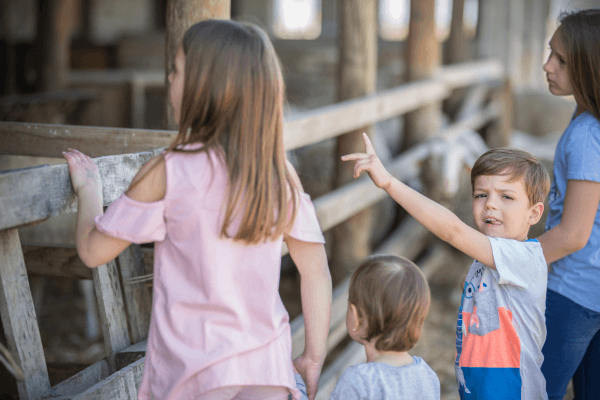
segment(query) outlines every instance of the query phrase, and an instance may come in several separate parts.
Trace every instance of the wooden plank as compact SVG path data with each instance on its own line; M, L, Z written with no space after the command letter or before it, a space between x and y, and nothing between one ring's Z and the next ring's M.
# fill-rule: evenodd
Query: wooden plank
M52 216L76 211L76 197L71 184L67 164L61 164L40 168L0 174L0 230L11 228L45 219ZM139 169L145 162L154 156L160 154L160 149L150 152L102 157L94 159L99 168L103 186L104 205L108 205L124 192Z
M145 356L147 348L147 339L130 346L122 350L115 355L115 359L117 370L121 370L122 369Z
M161 70L141 70L118 68L120 69L94 70L72 70L69 72L68 79L70 85L113 85L130 84L135 81L146 87L163 87L165 84L165 73Z
M287 121L284 127L286 149L292 149L319 142L359 128L368 125L408 112L430 103L440 101L449 95L449 90L440 80L428 80L403 85L397 88L388 90L375 95L325 106L305 113Z
M59 396L73 396L85 391L99 382L109 377L109 368L107 359L102 359L62 382L52 387L50 393L47 398Z
M82 393L69 398L72 400L96 400L100 399L121 400L126 400L137 399L137 395L143 372L145 357L124 368L116 372L107 378Z
M0 154L41 156L50 157L62 157L60 153L68 148L77 149L93 158L102 156L149 151L154 149L168 147L178 132L171 131L78 126L9 122L1 122L0 127L0 140L3 144L0 148Z
M41 276L62 277L82 279L92 279L92 270L83 264L78 256L76 248L52 247L46 247L23 245L23 255L28 275L33 276Z
M131 332L131 340L134 344L147 338L150 320L152 306L151 299L146 282L135 282L131 283L127 282L128 279L135 278L146 274L143 258L140 246L136 244L132 244L120 254L117 258L123 281L123 291L127 313L127 318Z
M60 164L47 167L0 174L0 229L7 229L42 220L52 216L76 211L76 198L72 189L67 164ZM323 209L317 211L322 229L327 230L366 207L375 203L386 196L385 192L373 189L372 183L365 178L349 184L316 200L315 205L320 204ZM142 164L152 157L160 153L160 149L150 152L113 156L101 157L94 159L99 168L103 183L104 204L108 205L118 197L128 186L133 177ZM497 115L497 103L492 103L487 109L465 120L460 121L437 134L449 140L469 129L477 129ZM431 144L426 144L413 152L406 152L389 166L391 172L402 179L417 171L415 164L425 157ZM343 203L337 204L338 199Z
M424 81L410 83L370 96L359 99L345 101L302 113L284 123L284 132L286 149L290 150L318 142L416 109L430 103L439 101L448 96L451 89L472 84L499 80L504 72L500 62L493 60L476 61L440 68L435 74L435 78ZM60 157L62 151L69 147L75 148L92 157L148 151L168 146L176 135L176 130L168 131L41 124L0 122L0 141L4 144L0 149L0 154L26 155L56 157Z
M455 89L481 83L494 83L503 79L505 74L504 68L500 60L494 58L485 59L485 60L449 65L439 69L432 75L437 79L441 80L450 89Z
M125 309L120 284L119 276L115 260L93 269L92 270L95 289L107 356L110 373L116 371L115 354L119 351L124 349L130 345Z
M45 358L26 271L17 230L11 229L0 231L0 315L2 320L3 328L11 354L25 374L25 381L17 383L20 400L39 398L50 390L50 386Z

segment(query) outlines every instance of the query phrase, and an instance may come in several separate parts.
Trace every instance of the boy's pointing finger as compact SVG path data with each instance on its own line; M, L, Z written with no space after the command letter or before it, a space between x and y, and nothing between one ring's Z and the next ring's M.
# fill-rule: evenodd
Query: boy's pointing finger
M368 136L364 131L363 134L363 138L365 143L366 153L369 155L374 155L375 153L374 149L370 140Z
M355 153L351 154L345 155L341 157L342 161L346 161L359 160L366 158L368 158L368 155L364 153Z

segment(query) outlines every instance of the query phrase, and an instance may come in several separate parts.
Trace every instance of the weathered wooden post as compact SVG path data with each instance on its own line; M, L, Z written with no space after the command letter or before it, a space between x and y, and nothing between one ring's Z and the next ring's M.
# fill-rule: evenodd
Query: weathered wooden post
M465 0L453 0L451 19L450 31L444 47L444 63L448 64L457 63L465 60L467 56L466 51L464 29L464 6Z
M519 0L511 0L507 3L491 0L480 0L479 35L477 46L478 57L485 58L495 57L500 59L505 66L508 78L494 94L494 98L500 106L501 116L489 126L485 133L485 138L489 147L493 148L506 146L510 145L510 134L512 127L512 113L511 108L512 90L513 84L519 84L521 80L521 64L523 48L522 44L523 30L523 18L524 4Z
M377 2L373 0L342 0L338 2L340 20L339 39L339 69L337 91L337 100L341 101L360 97L374 93L376 86L377 60ZM331 272L334 284L342 280L347 273L348 269L354 267L371 252L370 242L372 214L369 209L361 212L334 228L333 260ZM361 136L363 131L372 136L372 127L365 127L358 130L344 134L337 139L335 186L339 187L353 180L353 163L341 162L340 157L345 154L364 151L364 143Z
M38 42L42 53L41 74L41 86L42 90L56 90L65 89L67 85L70 58L69 53L71 31L73 26L75 4L74 0L49 0L47 1L39 2L38 19Z
M168 78L172 68L177 49L186 30L195 23L207 19L230 19L231 7L231 0L169 0L167 3L167 11L166 16L167 22L166 37L165 78L167 94L170 86ZM167 96L167 129L176 129L172 110Z
M435 71L440 65L440 45L436 37L435 20L435 0L411 0L409 30L406 49L406 73L407 81L421 80L432 76ZM440 129L441 122L441 103L433 103L413 112L406 114L405 119L405 128L403 140L403 146L404 150L432 136Z

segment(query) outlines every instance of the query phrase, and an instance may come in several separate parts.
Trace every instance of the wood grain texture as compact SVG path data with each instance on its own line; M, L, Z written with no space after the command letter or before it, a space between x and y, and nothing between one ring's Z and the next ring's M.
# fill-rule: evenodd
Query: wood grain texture
M107 359L102 359L60 383L52 387L50 394L51 397L58 396L75 395L83 392L109 376L109 369Z
M25 374L25 382L17 382L20 400L30 400L37 399L44 395L50 390L50 386L47 369L33 302L17 230L11 229L0 232L0 314L9 349L13 357Z
M136 399L142 377L145 359L145 357L124 368L114 373L107 378L82 393L69 398L73 400L97 400L101 399L120 400L127 400Z
M126 315L117 267L115 261L111 261L92 270L95 289L105 345L109 370L111 373L116 371L115 354L119 351L124 349L130 345Z
M69 148L74 148L93 158L103 156L142 152L167 147L176 136L176 131L147 130L137 129L96 127L12 122L1 122L0 127L0 140L3 144L0 148L0 154L41 156L50 157L62 157L61 152Z
M27 246L23 246L23 255L28 275L33 276L42 276L61 277L81 279L92 279L92 270L86 266L80 259L75 248L53 247Z
M148 334L152 306L151 299L146 282L130 283L126 280L146 274L142 252L140 246L136 244L131 244L128 248L123 251L117 258L123 282L123 293L126 307L128 324L132 333L131 342L137 343L147 338Z
M50 166L0 174L0 230L11 228L29 223L43 220L53 216L76 211L77 200L71 184L68 168L66 164ZM155 150L150 152L102 157L94 159L99 169L103 185L104 205L108 205L124 192L139 169L147 160L159 154L161 150Z
M410 83L363 98L345 101L304 112L285 122L284 131L286 149L290 150L321 141L419 108L430 103L439 101L448 96L453 89L478 83L495 82L502 78L504 71L502 64L497 60L484 60L442 67L436 71L432 79ZM92 157L148 151L158 148L167 147L175 137L176 131L143 130L138 129L90 127L41 124L0 122L0 141L4 144L0 149L0 154L25 155L59 157L62 151L69 147L75 148Z

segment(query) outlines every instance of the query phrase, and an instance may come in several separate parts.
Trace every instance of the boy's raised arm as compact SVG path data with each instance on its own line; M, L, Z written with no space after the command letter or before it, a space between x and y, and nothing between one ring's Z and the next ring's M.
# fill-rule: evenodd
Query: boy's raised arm
M483 234L461 221L456 215L446 208L409 187L393 177L385 168L377 156L367 135L363 132L363 138L365 142L366 153L358 153L342 156L343 161L356 161L354 169L354 178L359 177L362 171L366 171L377 187L383 189L399 204L420 223L441 239L447 242L459 250L490 267L495 268L490 240Z

